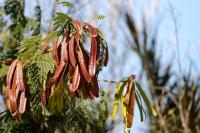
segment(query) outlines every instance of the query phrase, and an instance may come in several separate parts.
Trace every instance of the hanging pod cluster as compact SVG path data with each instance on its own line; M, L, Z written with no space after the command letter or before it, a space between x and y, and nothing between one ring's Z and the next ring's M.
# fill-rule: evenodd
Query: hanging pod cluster
M118 105L121 101L122 106L122 110L121 108L122 113L122 117L124 125L126 130L130 130L131 127L133 122L134 114L134 112L135 100L139 108L141 121L143 121L143 114L145 114L144 107L143 109L141 98L142 97L147 107L151 114L155 116L157 115L156 111L152 105L151 104L144 92L140 84L136 81L135 82L135 77L134 75L130 75L126 80L120 81L117 83L117 87L115 93L114 105L113 108L112 112L112 116L115 117L117 112L118 106ZM125 93L123 96L123 92L125 89Z
M51 85L53 85L59 82L61 75L67 75L70 79L69 89L71 93L72 93L76 96L78 96L80 90L84 95L85 96L91 98L97 97L99 96L99 92L98 81L97 79L98 73L103 65L106 66L108 61L108 48L106 43L101 36L100 32L95 28L91 25L87 23L81 23L81 22L77 20L73 20L68 24L68 28L65 31L62 40L58 39L56 40L52 50L53 57L56 61L56 71L54 75L51 79ZM90 43L90 49L88 52L84 46L84 39L86 33L89 33Z
M58 31L55 32L57 37L56 41L51 49L47 50L52 38L51 37L45 41L44 45L38 48L36 46L38 42L38 36L33 37L28 40L26 38L26 45L21 45L21 54L32 54L35 56L31 56L23 58L15 59L11 64L9 70L7 74L6 86L6 90L5 97L7 106L11 113L13 117L18 119L20 115L26 111L27 105L36 107L35 102L36 101L29 98L35 96L35 92L39 93L40 98L40 102L43 107L51 112L50 108L54 109L60 107L60 103L64 104L63 103L62 95L63 89L68 89L64 91L70 92L70 96L77 97L83 96L85 98L90 98L92 99L99 96L98 74L102 67L107 65L108 61L108 47L99 30L88 23L83 23L77 20L69 20L66 27L64 28L63 32ZM53 74L46 73L47 78L41 80L45 80L43 81L38 80L39 78L33 74L31 75L38 79L32 81L31 82L35 83L39 83L36 88L31 88L30 84L25 82L28 75L25 76L27 68L30 67L31 58L34 58L35 62L41 63L41 60L37 60L36 56L40 57L44 55L42 58L46 57L45 52L51 52L52 56L52 61L55 62L55 70ZM90 48L88 51L86 48L86 42L87 38L89 40ZM67 83L67 87L62 86L63 82ZM33 46L37 48L34 50L32 50ZM36 53L38 54L34 55L31 51ZM40 70L40 72L45 72L45 70ZM35 109L31 109L29 110L35 111ZM30 52L27 50L31 48ZM41 52L35 52L37 50ZM44 84L41 85L41 81ZM25 72L23 73L24 68ZM20 62L27 62L23 63Z
M7 75L6 84L6 90L5 94L6 102L8 108L12 114L13 117L15 118L19 118L20 114L24 113L26 106L27 99L26 94L26 90L24 82L23 73L23 64L17 59L15 59L12 63L10 67Z

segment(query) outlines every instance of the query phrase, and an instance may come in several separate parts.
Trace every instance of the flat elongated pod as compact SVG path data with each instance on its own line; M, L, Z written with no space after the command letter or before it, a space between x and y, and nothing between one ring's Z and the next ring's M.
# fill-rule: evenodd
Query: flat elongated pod
M23 76L23 67L21 63L19 62L18 62L16 70L17 76L17 78L16 78L18 86L20 91L25 91L25 88Z
M97 43L96 39L92 37L91 40L91 47L90 52L89 67L89 73L93 78L95 76L96 72L96 63L97 57L96 59L97 53Z
M69 42L69 55L70 63L71 63L73 67L75 67L77 63L76 61L75 52L74 38L75 37L71 37L71 38Z
M87 24L90 34L91 37L97 37L97 30L92 26L93 25Z
M90 90L95 97L99 97L99 87L97 77L95 77L92 79L91 88Z
M68 57L67 44L65 38L62 43L61 54L61 61L64 61L67 65L68 61Z
M9 98L10 104L10 110L12 114L17 111L17 100L15 95L16 95L14 91L15 90L13 90Z
M72 23L80 35L81 33L82 35L83 29L81 23L79 20L73 20Z
M25 96L25 92L22 92L20 98L19 108L18 109L19 113L21 113L21 114L25 112L26 107L27 99Z
M135 99L135 85L134 87L133 83L130 84L132 84L130 94L128 107L127 118L127 128L131 128L133 120L134 114Z
M6 82L6 97L9 95L10 91L8 89L12 88L11 87L12 80L15 69L18 61L18 59L15 59L12 63L8 71Z
M81 70L84 77L87 81L87 82L91 82L91 75L89 74L86 66L84 57L83 52L82 50L84 50L80 47L79 42L79 36L77 32L75 37L78 49L77 54L78 54L78 58Z
M79 85L80 81L80 74L78 65L77 65L74 72L73 77L72 84L70 84L70 88L69 88L71 92L75 92L77 89Z
M104 66L107 66L109 57L109 53L107 43L106 45L106 52L104 60Z
M65 65L66 64L62 61L55 72L54 76L51 78L51 83L52 85L56 82L54 81L57 81Z
M54 44L53 48L52 53L53 56L56 61L56 66L57 68L60 62L59 52L58 48L61 42L59 39L57 39Z

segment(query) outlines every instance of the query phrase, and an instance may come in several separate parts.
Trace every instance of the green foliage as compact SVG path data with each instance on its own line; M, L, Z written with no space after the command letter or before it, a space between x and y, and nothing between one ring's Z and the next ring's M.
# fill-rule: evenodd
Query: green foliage
M63 6L70 7L74 7L74 4L70 3L71 2L67 2L63 1L65 2L61 2L57 4L62 4Z
M27 85L29 86L30 90L30 103L31 111L38 115L38 114L42 115L42 110L43 112L41 105L40 95L39 95L43 88L43 84L47 84L43 82L46 81L48 77L48 74L50 74L54 72L54 63L55 63L52 59L51 55L48 52L47 54L41 55L36 55L31 58L30 58L29 62L26 67L25 70L27 81ZM40 117L42 116L37 116Z
M8 72L9 67L3 64L2 64L0 68L0 79L5 76L7 75L7 70Z

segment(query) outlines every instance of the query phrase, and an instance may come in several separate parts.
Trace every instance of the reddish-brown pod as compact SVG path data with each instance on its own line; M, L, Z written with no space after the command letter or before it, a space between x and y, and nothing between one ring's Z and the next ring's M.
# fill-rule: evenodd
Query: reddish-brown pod
M80 81L80 74L78 65L77 65L74 72L73 77L72 84L70 84L70 90L71 92L75 92L77 89L79 85Z
M64 61L67 65L68 61L68 58L67 45L65 38L62 43L61 54L61 61Z
M58 48L60 44L61 43L59 39L57 39L54 44L53 48L52 53L53 56L56 61L56 69L59 65L60 61L59 52Z
M51 78L51 84L53 85L55 82L59 77L65 65L66 64L62 61L55 72L54 76Z
M97 37L97 31L92 25L88 24L87 24L90 34L90 35L92 38Z
M97 77L94 77L92 80L91 86L90 90L95 97L99 97L99 89Z
M8 89L11 89L12 80L15 69L18 61L18 59L15 59L12 63L10 67L9 68L6 81L6 98L9 97L10 93L10 90Z
M19 62L18 62L16 70L17 75L17 79L15 80L17 80L17 84L20 91L25 91L25 88L23 76L23 65Z
M96 61L97 57L96 59L97 51L97 43L96 39L92 37L91 40L91 47L90 52L89 67L89 73L93 78L95 76L96 72Z
M80 35L81 34L82 34L83 31L81 23L79 20L73 20L72 23Z
M21 113L21 114L25 112L27 99L25 96L25 92L22 92L20 98L19 108L18 109L19 113Z
M79 45L79 36L77 32L75 37L78 49L77 54L78 54L78 58L81 70L84 77L87 81L87 82L91 82L91 75L89 74L86 66L85 63L83 52L82 50L83 50Z
M69 42L69 56L70 62L73 67L75 67L77 63L76 61L75 52L74 38L75 37L71 37L70 41Z

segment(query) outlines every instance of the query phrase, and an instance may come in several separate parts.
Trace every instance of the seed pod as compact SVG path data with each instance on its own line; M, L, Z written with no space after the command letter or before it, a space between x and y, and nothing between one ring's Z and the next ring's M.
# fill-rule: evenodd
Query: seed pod
M79 36L77 32L75 38L77 45L78 49L77 54L78 54L78 58L82 73L84 77L87 81L87 82L91 82L91 77L87 70L87 66L86 68L84 57L82 49L83 50L80 46L79 43Z
M73 20L72 23L80 35L81 33L82 35L83 29L80 21L76 20Z
M72 85L71 83L69 88L71 92L75 92L77 89L79 85L80 81L80 74L78 65L77 65L74 72L73 76Z
M57 39L54 44L53 48L52 53L53 56L56 61L56 69L59 65L60 61L59 52L58 48L60 44L61 43L59 39Z
M8 98L10 94L10 90L9 90L11 87L12 80L16 65L18 61L18 59L15 59L12 63L8 71L6 82L6 96L5 94L6 98Z
M21 63L19 62L18 62L16 70L17 76L17 80L16 78L18 86L18 87L20 91L25 91L25 88L23 76L23 67Z
M76 65L76 59L74 51L75 47L74 42L74 37L71 37L70 41L69 42L69 58L72 65L74 68Z
M56 82L54 81L57 81L65 65L66 64L62 61L58 67L54 75L51 79L51 83L52 85Z
M92 25L88 24L87 24L90 34L90 35L92 38L97 37L97 31Z
M91 47L90 52L89 67L89 73L93 78L95 76L96 72L96 61L97 57L96 59L97 51L97 44L96 39L92 37L91 40Z
M21 114L25 112L27 99L25 96L25 92L22 92L20 98L19 108L18 109L19 113L21 113Z
M96 97L99 97L99 89L97 77L94 77L91 84L91 89L90 90L92 94Z
M67 44L65 38L62 43L61 54L61 61L64 61L67 65L68 61L68 57Z

